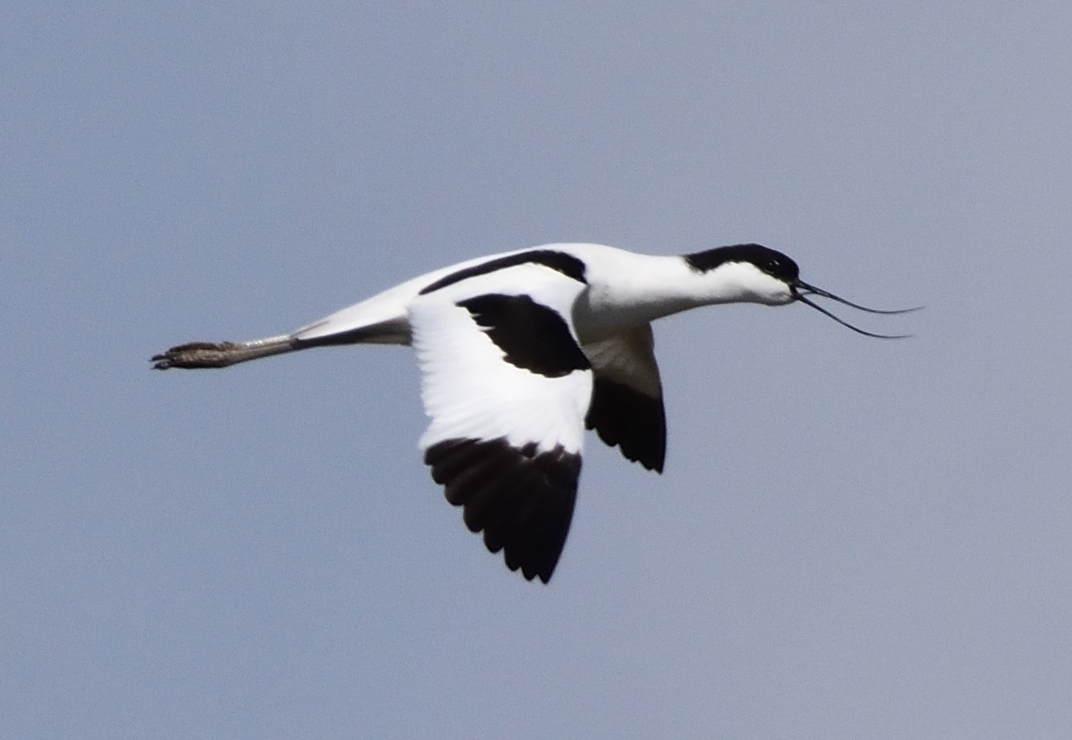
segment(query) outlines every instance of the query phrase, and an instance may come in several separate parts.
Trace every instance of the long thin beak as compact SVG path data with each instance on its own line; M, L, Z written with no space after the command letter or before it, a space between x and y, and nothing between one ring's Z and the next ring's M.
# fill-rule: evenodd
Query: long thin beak
M889 310L885 310L875 309L856 304L831 293L806 283L798 279L793 286L795 294L799 295L796 289L802 289L808 293L828 298L862 311L878 314L883 314L887 315L900 314L917 311L924 307L920 306L905 309Z
M810 300L805 296L810 295L825 297L856 309L871 313L889 315L906 313L921 310L922 306L905 309L889 310L875 309L856 304L831 293L808 284L798 279L791 287L792 292L795 300L802 302L834 320L838 323L860 334L874 338L891 339L907 338L913 335L889 335L873 333L859 328L847 322L821 306Z

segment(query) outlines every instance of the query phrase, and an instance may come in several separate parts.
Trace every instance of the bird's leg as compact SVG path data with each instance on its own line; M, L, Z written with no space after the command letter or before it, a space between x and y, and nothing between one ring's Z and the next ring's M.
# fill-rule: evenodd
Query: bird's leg
M196 342L176 346L150 358L155 369L163 370L171 368L220 368L238 363L299 349L288 334L267 338L242 342L224 342L220 343Z

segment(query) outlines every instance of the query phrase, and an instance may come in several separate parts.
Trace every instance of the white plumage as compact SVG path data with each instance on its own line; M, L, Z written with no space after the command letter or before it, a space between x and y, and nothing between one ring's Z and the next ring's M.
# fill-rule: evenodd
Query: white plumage
M662 391L649 322L669 314L703 305L746 301L774 306L802 301L863 335L885 337L855 328L812 302L807 296L818 295L875 313L901 313L864 308L801 281L796 263L779 252L754 244L718 248L682 256L648 256L595 244L554 244L471 260L417 277L286 335L238 343L188 343L152 357L157 369L223 367L252 359L319 346L371 343L413 344L422 380L422 401L431 422L419 441L425 460L450 502L463 507L466 526L482 533L491 552L503 550L507 565L530 579L550 580L564 545L575 501L585 427L595 429L603 441L650 469L662 471L666 444Z
M408 310L413 344L422 378L422 399L431 423L419 442L422 452L435 443L454 438L505 439L510 445L519 448L534 442L541 453L559 446L578 455L583 447L584 420L592 390L591 368L574 369L558 377L550 377L505 361L506 353L458 302L477 295L527 296L561 316L568 317L584 284L541 265L523 264L454 284L415 299ZM578 344L569 321L562 322L570 334L562 340Z

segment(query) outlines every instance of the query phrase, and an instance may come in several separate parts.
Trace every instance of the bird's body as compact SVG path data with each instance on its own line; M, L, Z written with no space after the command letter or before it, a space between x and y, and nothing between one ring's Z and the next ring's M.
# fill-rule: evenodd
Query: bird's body
M557 271L575 269L587 287L580 294L572 312L578 338L584 343L600 341L627 329L642 325L661 317L702 305L756 300L756 295L747 293L744 281L733 281L729 275L717 280L703 280L705 273L690 267L683 257L645 255L599 244L551 244L543 246L481 257L436 270L409 280L306 326L287 336L301 344L312 345L363 343L410 344L409 309L424 289L448 278L459 276L464 280L495 273L499 281L510 267L535 263ZM793 299L784 283L770 299L757 302L786 303ZM572 266L565 261L572 258L580 263ZM556 261L560 262L562 267L548 267Z
M260 357L319 346L369 343L414 345L422 377L422 396L431 424L420 440L425 459L452 504L464 506L466 523L473 532L482 531L492 553L504 549L507 565L548 582L564 545L576 495L585 427L595 429L607 444L619 446L624 456L658 472L663 468L666 438L661 385L654 355L650 321L697 306L733 302L781 305L799 300L816 307L803 294L815 294L846 301L799 281L797 264L784 255L756 244L723 247L683 256L650 256L596 244L553 244L470 260L414 278L286 335L239 343L181 345L153 358L156 367L222 367Z

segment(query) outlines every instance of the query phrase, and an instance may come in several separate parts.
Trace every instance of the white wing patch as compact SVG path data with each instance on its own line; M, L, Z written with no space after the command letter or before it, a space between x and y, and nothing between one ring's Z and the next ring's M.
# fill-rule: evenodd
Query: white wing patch
M461 437L487 439L505 438L515 448L534 442L541 453L559 446L572 453L579 453L583 446L584 418L590 399L592 382L590 369L571 371L559 377L550 377L507 362L503 351L460 302L486 296L526 296L562 317L575 347L577 341L570 322L572 304L585 285L543 267L523 265L459 283L416 299L410 309L413 344L422 378L422 399L431 423L419 442L422 451L439 441Z
M598 376L627 386L654 399L662 398L661 380L654 355L654 341L650 324L645 324L604 340L585 344L583 349Z

